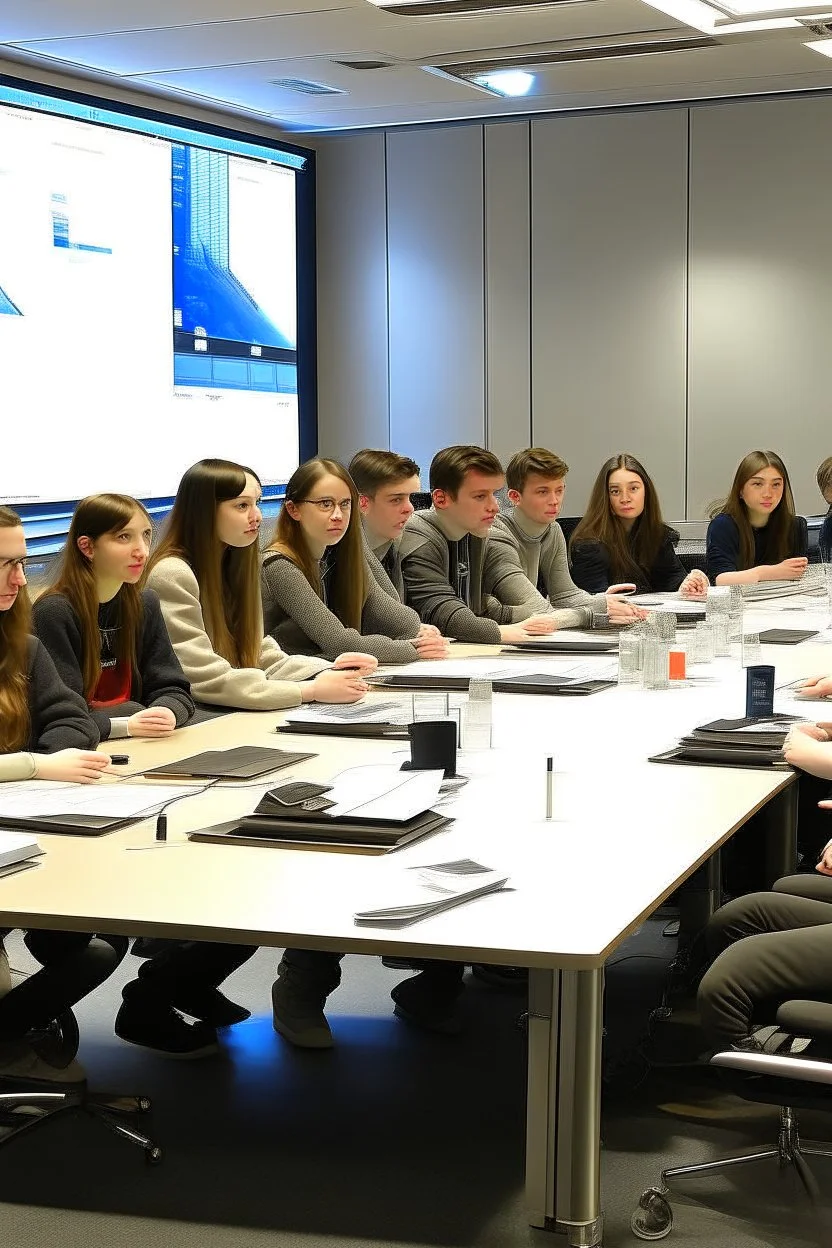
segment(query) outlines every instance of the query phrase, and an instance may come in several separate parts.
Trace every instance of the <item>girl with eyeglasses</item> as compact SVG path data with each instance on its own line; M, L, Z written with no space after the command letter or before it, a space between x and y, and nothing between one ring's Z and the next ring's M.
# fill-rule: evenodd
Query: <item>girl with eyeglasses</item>
M416 613L383 591L369 570L364 551L357 489L346 469L338 461L317 457L298 467L288 483L285 500L262 562L262 587L265 628L287 652L313 654L332 659L346 649L372 655L384 663L407 663L420 657L441 658L448 654L448 643L436 630L424 631Z
M737 469L728 497L708 526L706 544L708 573L716 585L747 584L770 580L796 580L802 578L808 563L808 536L805 518L796 514L788 473L782 459L772 451L753 451L744 457Z
M271 636L264 636L258 547L262 485L254 470L222 459L207 459L189 468L182 478L162 540L149 563L148 584L158 593L170 638L197 701L227 708L256 710L281 709L311 701L349 703L362 697L368 687L361 677L377 666L369 656L341 655L332 665L320 658L287 655Z
M134 498L119 494L99 494L82 499L75 508L53 586L38 598L34 608L35 629L67 686L85 698L102 739L166 736L192 719L194 706L189 687L170 642L156 593L138 588L149 556L152 528L148 511Z
M0 782L36 779L88 784L100 778L110 759L94 751L100 736L82 697L64 686L46 649L30 632L30 609L24 568L26 551L22 519L7 507L0 507ZM86 1076L76 1060L58 1068L34 1048L28 1036L35 1028L43 1028L104 981L123 959L129 941L123 937L69 932L28 930L25 936L26 946L43 968L13 988L3 941L6 931L0 928L0 1077L47 1080L65 1085L82 1085Z

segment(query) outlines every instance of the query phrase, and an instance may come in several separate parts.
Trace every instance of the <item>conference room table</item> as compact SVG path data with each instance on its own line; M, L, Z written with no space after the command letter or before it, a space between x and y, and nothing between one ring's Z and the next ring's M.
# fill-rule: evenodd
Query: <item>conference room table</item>
M689 670L690 679L657 692L621 685L587 697L495 694L492 749L460 753L458 768L470 781L441 806L454 820L440 832L388 854L268 846L235 846L188 841L187 833L240 817L266 786L223 784L171 805L167 846L159 849L154 839L155 818L103 837L39 836L45 854L38 867L0 880L0 926L66 929L509 965L529 968L526 1194L530 1225L566 1232L569 1245L601 1245L600 1126L604 963L623 941L757 812L764 811L766 870L771 881L794 866L797 785L793 770L651 764L648 756L674 745L679 736L708 720L745 714L745 678L736 644L730 656ZM232 713L180 730L167 739L107 743L103 748L131 755L120 776L211 749L247 743L314 752L314 758L268 779L268 786L290 776L326 780L346 768L386 762L396 766L407 756L408 742L273 733L286 718L283 712ZM509 876L509 887L399 930L355 925L354 912L392 892L410 867L470 857ZM830 620L826 600L796 597L746 609L744 628L778 626L825 629ZM763 647L763 660L775 664L777 683L832 670L832 649L821 635L800 645ZM454 656L493 662L500 647L456 647ZM554 758L553 813L546 819L546 757ZM810 701L800 706L808 718L824 718L824 704Z

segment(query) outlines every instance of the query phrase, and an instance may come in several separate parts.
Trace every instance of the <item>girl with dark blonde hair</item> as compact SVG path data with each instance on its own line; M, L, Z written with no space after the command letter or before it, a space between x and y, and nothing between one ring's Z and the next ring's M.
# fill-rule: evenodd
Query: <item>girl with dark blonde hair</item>
M366 564L357 489L345 467L334 460L317 457L298 467L287 485L285 500L261 565L265 628L287 652L314 654L333 659L347 649L372 655L384 663L407 663L421 657L445 657L449 645L436 632L421 636L418 615L382 590Z
M34 618L37 634L48 650L64 683L85 698L103 739L164 736L187 723L195 711L190 691L169 639L156 593L139 588L149 553L152 529L150 517L142 504L130 496L109 493L90 496L80 501L74 512L53 584L35 603Z
M675 551L672 530L664 523L655 486L641 463L633 455L622 453L607 459L596 478L585 513L572 536L570 550L573 581L589 593L603 593L612 587L616 589L634 585L639 592L679 592L683 597L698 598L707 594L708 579L700 570L686 571Z
M708 571L715 584L741 584L772 580L796 580L801 578L807 566L808 536L805 518L796 515L793 496L787 470L781 458L772 451L758 451L748 453L738 466L728 497L709 525L706 539Z
M319 658L287 655L270 636L264 636L258 546L262 484L253 469L222 459L206 459L188 468L181 481L163 537L149 564L148 583L158 594L170 637L195 698L203 703L237 709L265 710L291 707L307 701L354 702L368 689L361 677L377 666L368 656L343 655L332 665Z
M0 505L0 781L40 779L89 784L100 777L110 759L93 751L100 736L82 698L64 686L44 646L30 634L30 612L25 573L26 545L21 519L14 511ZM125 955L128 939L116 936L99 937L84 933L30 930L25 935L26 946L43 968L13 988L3 942L6 932L0 928L0 1077L44 1080L64 1086L84 1084L84 1071L76 1061L56 1067L28 1041L30 1031L47 1025L106 979Z

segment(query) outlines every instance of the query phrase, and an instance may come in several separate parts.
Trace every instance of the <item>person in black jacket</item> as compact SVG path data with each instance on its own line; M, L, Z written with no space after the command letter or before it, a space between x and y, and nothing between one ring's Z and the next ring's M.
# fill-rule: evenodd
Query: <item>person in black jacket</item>
M100 736L82 698L64 686L45 648L30 633L30 606L26 589L24 532L20 518L8 508L0 507L0 782L39 779L87 783L99 778L109 761L106 755L93 752ZM29 930L24 937L27 947L43 968L13 988L2 941L7 931L0 928L0 1077L58 1082L66 1086L85 1082L84 1071L74 1060L61 1067L37 1052L29 1033L44 1027L111 975L127 951L127 938L72 932Z
M99 494L82 499L76 508L53 586L34 603L35 631L48 650L64 683L85 697L103 740L130 736L162 737L188 722L195 712L190 690L168 636L156 594L138 588L148 557L152 529L149 515L137 500L118 494Z
M149 555L152 521L139 501L121 494L99 494L80 500L73 516L54 585L35 603L35 628L66 684L84 696L103 739L131 736L162 737L185 724L195 714L189 686L168 636L156 593L138 588ZM255 947L216 943L171 941L143 964L136 979L126 985L114 1028L120 1038L172 1056L200 1056L217 1050L216 1028L244 1020L250 1012L223 996L218 985L253 954ZM182 1014L198 1019L189 1023Z
M617 590L633 585L638 592L680 592L683 597L698 598L707 595L708 579L702 571L694 570L687 574L674 549L672 531L663 521L658 498L653 482L640 462L629 454L623 453L612 457L603 465L594 484L586 512L571 538L570 552L573 582L588 593L606 593L614 584Z

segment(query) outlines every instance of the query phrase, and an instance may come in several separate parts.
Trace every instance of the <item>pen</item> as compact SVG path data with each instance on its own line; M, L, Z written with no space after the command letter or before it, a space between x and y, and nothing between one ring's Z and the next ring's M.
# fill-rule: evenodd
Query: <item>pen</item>
M156 820L155 839L158 842L163 842L167 840L167 815L163 813L159 813Z
M548 755L546 763L546 813L545 817L547 821L552 819L553 811L553 757Z
M125 754L114 754L109 758L112 765L127 765L130 761L130 756Z

